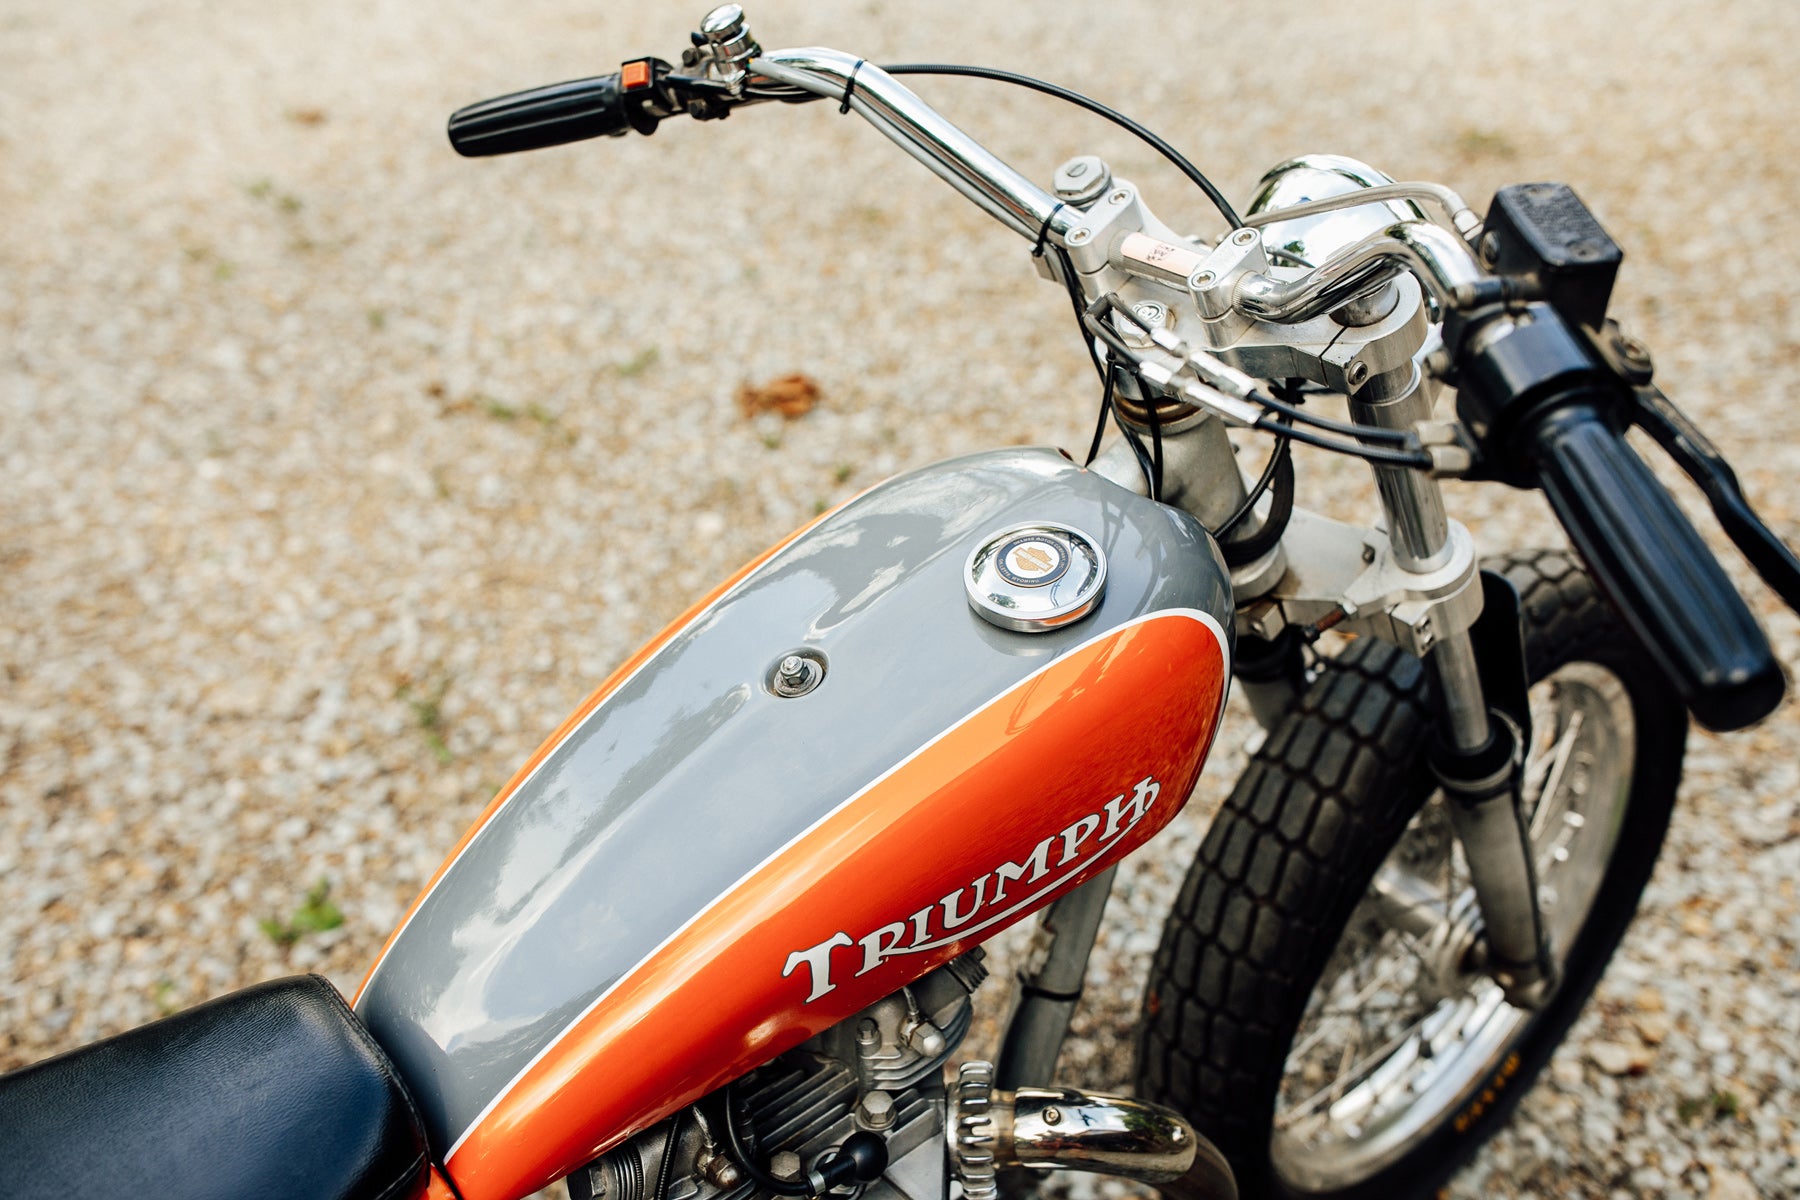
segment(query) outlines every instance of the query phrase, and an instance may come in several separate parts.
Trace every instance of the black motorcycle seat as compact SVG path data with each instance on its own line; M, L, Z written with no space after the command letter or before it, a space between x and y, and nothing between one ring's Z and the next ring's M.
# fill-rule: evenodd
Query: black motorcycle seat
M0 1077L0 1195L10 1200L60 1200L80 1196L124 1196L145 1200L401 1200L423 1190L429 1166L424 1131L414 1106L386 1057L328 980L300 975L259 985Z

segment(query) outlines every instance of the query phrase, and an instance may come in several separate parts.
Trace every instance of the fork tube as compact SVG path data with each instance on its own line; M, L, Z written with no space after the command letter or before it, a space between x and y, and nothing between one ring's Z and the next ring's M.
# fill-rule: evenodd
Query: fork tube
M1476 751L1487 745L1492 733L1473 647L1468 633L1464 631L1439 641L1430 653L1430 665L1435 674L1442 706L1440 724L1447 742L1461 752Z
M1377 465L1373 469L1389 529L1396 562L1407 571L1424 572L1443 566L1450 556L1447 520L1439 484L1419 471L1402 467ZM1407 430L1431 416L1434 389L1414 362L1409 364L1373 378L1350 400L1349 407L1354 421L1387 429Z
M1428 653L1439 703L1439 746L1431 760L1446 794L1453 827L1464 848L1483 922L1488 969L1514 1005L1535 1009L1554 986L1553 968L1538 909L1535 868L1522 808L1521 748L1510 724L1491 720L1474 648L1467 630L1441 636ZM1445 512L1438 483L1418 471L1380 466L1374 468L1396 562L1409 571L1424 571L1442 565L1450 553ZM1349 404L1356 421L1388 428L1408 428L1431 414L1431 393L1416 365L1410 365L1371 379Z
M1079 888L1054 902L1045 911L1018 979L1017 1000L1006 1030L995 1073L995 1085L1005 1091L1033 1085L1048 1085L1079 998L1089 958L1117 868L1109 868Z

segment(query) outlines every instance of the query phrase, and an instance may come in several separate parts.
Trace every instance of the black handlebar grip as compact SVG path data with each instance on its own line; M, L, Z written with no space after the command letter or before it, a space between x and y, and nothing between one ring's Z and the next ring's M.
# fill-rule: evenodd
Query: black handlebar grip
M1707 546L1665 489L1591 399L1562 398L1538 411L1548 413L1527 432L1527 450L1546 496L1597 583L1675 685L1697 720L1708 729L1725 732L1752 724L1778 707L1786 687L1782 672L1754 615Z
M619 72L607 75L559 83L480 102L457 110L448 121L448 136L455 151L467 157L481 157L531 150L601 136L622 134L635 128L644 133L654 128L657 118L637 107L628 110Z

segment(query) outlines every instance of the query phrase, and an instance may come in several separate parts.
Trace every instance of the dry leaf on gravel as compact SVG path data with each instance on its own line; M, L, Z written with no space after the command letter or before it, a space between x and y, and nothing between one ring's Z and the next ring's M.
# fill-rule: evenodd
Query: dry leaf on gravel
M816 381L801 372L776 378L760 385L745 383L737 391L737 401L743 415L747 418L768 412L778 413L787 420L794 420L806 414L817 404L821 391Z
M1589 1046L1589 1057L1601 1071L1613 1076L1640 1075L1647 1070L1654 1057L1654 1053L1646 1047L1615 1042L1599 1042Z

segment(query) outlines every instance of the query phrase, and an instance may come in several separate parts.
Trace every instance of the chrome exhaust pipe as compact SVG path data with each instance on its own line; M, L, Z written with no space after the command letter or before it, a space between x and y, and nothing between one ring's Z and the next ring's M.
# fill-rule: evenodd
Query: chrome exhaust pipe
M1235 1180L1221 1153L1175 1111L1149 1102L1058 1087L1029 1087L1010 1092L994 1089L991 1063L964 1063L950 1092L947 1131L952 1166L968 1200L994 1200L998 1195L997 1173L1009 1169L1058 1169L1102 1173L1153 1184L1177 1184L1171 1190L1190 1200L1238 1200Z

